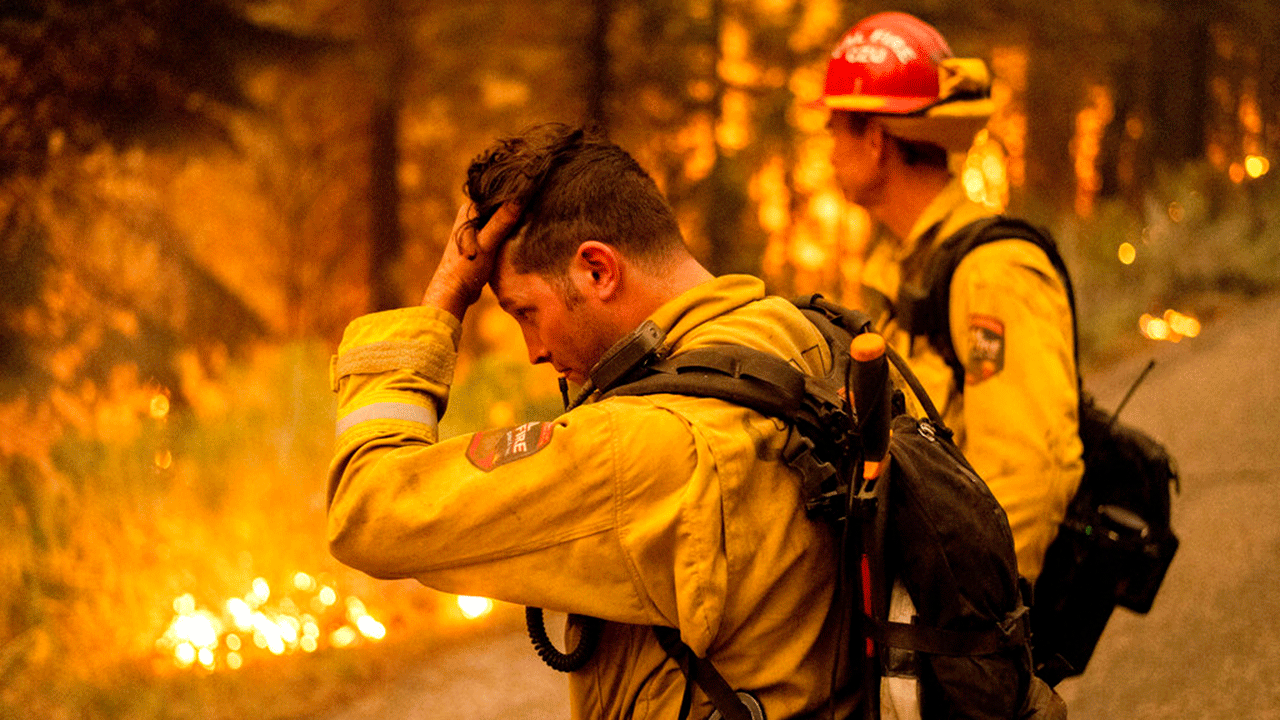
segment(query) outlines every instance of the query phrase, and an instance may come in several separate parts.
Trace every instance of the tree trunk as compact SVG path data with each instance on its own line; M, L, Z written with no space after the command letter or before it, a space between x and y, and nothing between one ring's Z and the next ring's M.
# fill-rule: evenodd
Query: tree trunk
M1033 27L1030 32L1028 74L1026 96L1027 135L1026 148L1026 197L1042 199L1049 206L1044 208L1026 208L1032 214L1056 217L1073 211L1076 181L1070 144L1075 132L1075 113L1082 95L1077 73L1063 73L1061 58L1068 57L1060 46L1052 29Z
M610 128L609 110L608 105L612 89L612 83L610 71L611 59L608 43L608 38L614 7L614 0L591 0L592 22L586 45L588 59L587 66L588 72L585 91L587 123L607 136Z
M369 264L370 310L377 311L400 307L403 303L399 265L403 252L403 235L399 216L400 198L397 174L399 160L398 133L406 55L406 43L402 31L397 0L374 0L372 6L373 98L370 151L370 200L371 242Z
M1149 175L1144 148L1148 145L1143 138L1151 119L1142 106L1146 93L1148 73L1146 56L1139 51L1122 58L1111 70L1114 118L1104 131L1098 163L1101 185L1099 198L1122 198L1131 208L1140 209L1143 184ZM1135 43L1141 46L1149 46L1143 39L1135 38ZM1130 128L1130 120L1134 121L1134 132Z
M749 203L746 193L747 184L739 161L725 154L717 142L714 165L703 186L705 233L708 243L708 268L714 274L719 275L734 272L752 272L758 269L742 262L740 243L742 219ZM725 4L723 0L712 0L705 40L711 47L715 61L711 64L715 89L713 102L713 129L720 123L726 84L718 72L721 56L721 29L725 20Z
M1151 98L1152 116L1160 120L1151 124L1152 137L1151 147L1157 160L1174 167L1188 161L1203 158L1210 103L1208 78L1213 44L1209 31L1209 8L1205 0L1183 0L1168 8L1156 36L1163 39L1154 45L1152 61L1155 71Z

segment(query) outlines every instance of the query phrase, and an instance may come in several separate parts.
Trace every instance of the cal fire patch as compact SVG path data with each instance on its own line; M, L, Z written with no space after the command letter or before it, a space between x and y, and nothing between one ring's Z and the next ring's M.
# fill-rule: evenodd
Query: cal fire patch
M966 365L966 384L976 384L991 377L1003 369L1005 351L1004 326L1001 320L987 315L971 314L969 322L970 349L968 361Z
M466 454L469 461L482 470L488 472L501 465L532 455L540 450L550 442L553 424L544 422L530 422L511 428L484 431L475 433Z

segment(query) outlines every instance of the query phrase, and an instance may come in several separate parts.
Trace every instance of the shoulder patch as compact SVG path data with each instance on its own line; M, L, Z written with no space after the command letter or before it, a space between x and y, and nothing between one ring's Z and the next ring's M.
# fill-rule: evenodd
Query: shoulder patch
M465 455L471 463L483 471L488 472L501 465L533 455L547 445L551 439L553 423L547 422L530 422L515 427L483 431L475 433Z
M965 367L966 373L965 384L976 384L993 376L1003 370L1005 350L1004 326L1002 321L992 316L977 314L971 314L969 320L969 336L970 344L969 357Z

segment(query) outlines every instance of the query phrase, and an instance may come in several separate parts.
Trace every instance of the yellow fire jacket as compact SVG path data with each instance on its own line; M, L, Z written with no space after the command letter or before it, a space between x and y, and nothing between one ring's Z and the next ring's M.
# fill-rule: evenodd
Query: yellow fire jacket
M675 718L685 685L684 677L658 644L649 625L675 626L696 654L709 657L733 687L755 693L772 719L788 718L823 707L830 692L837 618L832 608L836 556L829 529L806 518L796 475L777 460L788 431L782 424L721 400L668 395L613 398L581 406L554 419L437 442L436 419L447 400L460 327L451 314L423 306L368 315L348 326L331 370L339 398L337 447L328 482L328 533L333 555L347 564L380 578L413 577L433 588L609 620L594 660L570 677L573 718ZM728 275L705 284L664 305L653 317L676 353L709 344L738 343L779 355L815 374L830 367L830 351L816 331L787 300L767 296L759 279ZM708 716L711 705L698 693L693 718Z
M1034 581L1041 571L1046 549L1055 536L1083 472L1078 425L1078 392L1071 311L1063 282L1045 254L1029 241L998 240L976 248L959 263L950 287L950 325L953 348L966 369L963 387L957 387L952 370L925 338L911 338L895 319L893 308L903 283L920 283L929 249L917 247L929 228L942 223L931 247L938 245L967 223L992 214L969 200L955 180L930 204L903 243L882 242L873 248L864 271L864 297L879 320L878 327L915 372L955 433L960 447L1006 511L1012 529L1020 574Z

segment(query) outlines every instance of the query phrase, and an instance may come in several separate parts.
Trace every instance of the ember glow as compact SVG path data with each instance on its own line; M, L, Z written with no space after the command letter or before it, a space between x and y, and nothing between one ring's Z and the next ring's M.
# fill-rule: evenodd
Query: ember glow
M993 137L989 131L984 129L977 136L972 147L966 156L960 175L962 184L969 199L995 211L1003 210L1007 203L1009 180L1007 173L1007 161L1005 147Z
M1139 320L1139 328L1142 334L1149 339L1177 342L1184 338L1193 338L1199 336L1201 329L1201 324L1197 319L1174 310L1170 309L1165 311L1162 317L1155 317L1149 314L1143 314Z
M485 616L492 612L494 606L492 600L483 597L469 596L457 596L457 604L463 615L469 619L477 619Z
M1125 242L1120 245L1117 253L1120 262L1126 265L1130 265L1135 261L1137 252L1135 246L1129 242Z
M156 642L157 651L171 658L179 668L202 668L206 670L239 669L252 658L314 652L324 647L346 648L385 639L387 628L369 613L360 598L349 596L340 602L336 589L303 572L298 572L275 593L265 578L256 578L243 596L229 598L216 610L200 607L192 593L184 594L173 601L174 616L163 634Z

